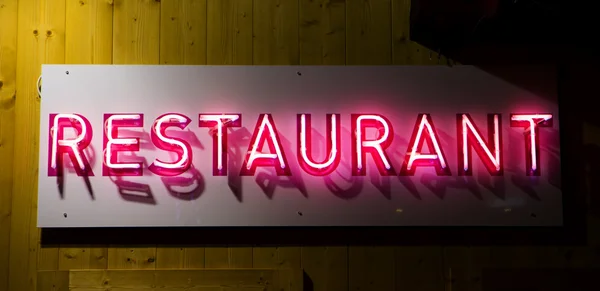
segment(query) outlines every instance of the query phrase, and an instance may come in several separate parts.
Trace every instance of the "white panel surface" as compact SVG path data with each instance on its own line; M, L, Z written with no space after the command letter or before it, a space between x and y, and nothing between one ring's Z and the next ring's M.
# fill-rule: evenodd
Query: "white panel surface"
M556 96L537 96L474 67L340 67L174 66L44 65L40 133L38 227L203 226L452 226L479 225L489 226L562 225L562 196L560 188L559 123ZM193 150L193 170L174 179L162 179L144 167L144 175L137 177L102 177L103 119L104 113L144 113L144 128L120 130L122 136L134 133L142 138L142 147L136 155L145 159L147 166L156 158L167 160L170 154L154 147L149 137L150 129L156 117L173 112L187 115L192 121L183 133ZM371 156L367 155L368 175L361 177L350 176L351 154L350 117L351 113L378 113L390 119L394 132L393 144L386 151L396 169L400 169L419 113L430 113L453 175L439 178L432 167L421 167L413 177L399 176L383 177L375 170ZM84 178L69 170L61 179L48 175L50 113L76 113L85 116L92 124L93 138L87 153L95 176ZM504 176L492 178L473 151L474 176L468 178L458 176L456 113L469 113L487 139L487 113L502 113ZM325 113L340 113L342 120L342 161L336 172L326 177L311 176L299 168L296 149L297 137L296 117L297 113L311 113L314 131L325 137ZM277 177L271 168L258 169L255 176L239 177L239 170L260 113L270 113L276 123L292 173L292 177ZM229 133L229 176L212 176L212 138L207 129L198 127L199 113L242 113L242 126ZM510 113L550 113L554 115L553 128L539 128L541 177L526 177L524 128L510 127ZM314 136L316 158L324 155L323 140Z

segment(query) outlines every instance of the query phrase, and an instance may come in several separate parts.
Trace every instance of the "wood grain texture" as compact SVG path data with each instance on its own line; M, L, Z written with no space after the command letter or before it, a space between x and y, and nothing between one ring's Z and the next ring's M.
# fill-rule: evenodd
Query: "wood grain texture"
M442 261L442 247L397 247L395 250L395 262L396 269L395 273L396 281L396 290L422 290L426 291L447 290L444 281L444 273Z
M346 65L388 65L392 64L392 45L390 37L392 32L391 7L391 0L346 0Z
M254 1L253 28L253 34L254 38L253 49L254 65L295 65L299 64L298 33L298 15L299 9L298 0L262 0L258 1Z
M113 6L111 1L105 0L67 0L66 5L66 43L65 62L68 64L111 64L113 52Z
M113 45L113 64L132 64L157 65L160 61L160 14L161 2L153 0L114 0ZM110 246L107 253L109 269L151 269L156 268L157 251L156 246L129 247L125 246Z
M408 65L412 64L413 54L413 50L411 50L410 31L410 14L411 0L392 0L392 41L393 65Z
M341 65L345 64L346 54L346 6L345 1L319 0L313 1L300 1L299 22L299 43L300 65Z
M316 0L314 1L300 1L299 22L299 64L304 65L344 65L346 61L346 1ZM301 264L307 278L307 285L309 290L320 291L337 291L348 290L348 247L344 246L329 247L325 246L301 248Z
M263 1L254 1L253 28L254 33L253 52L254 65L299 65L298 33L298 22L299 4L298 0L267 0ZM270 268L274 267L295 268L301 268L301 247L255 247L253 250L253 266L256 268Z
M302 283L294 284L291 278L299 277L301 270L274 269L237 269L217 270L213 269L195 270L184 269L186 270L85 270L63 271L42 271L37 274L37 279L43 286L38 290L67 291L116 290L151 290L182 291L188 290L207 291L303 291ZM291 287L297 284L298 288Z
M252 57L253 47L252 34L253 0L207 0L207 63L210 65L251 65L253 61ZM225 246L219 247L212 246L205 248L204 259L205 268L251 268L253 265L253 255L251 247L229 247Z
M253 62L253 0L208 0L207 7L208 12L207 17L208 21L207 46L208 64L213 65L251 65Z
M66 0L65 45L65 64L112 64L113 39L113 7L111 2L104 0ZM107 247L76 246L78 247L65 246L59 249L58 270L83 269L102 269L107 267Z
M173 0L169 1L161 1L160 10L160 64L168 64L173 65L177 64L196 65L206 64L207 50L207 5L206 0Z
M394 257L390 255L395 250L391 247L350 247L348 260L349 266L348 276L349 280L349 290L394 290L395 286L395 262Z
M308 282L304 284L312 287L314 291L343 291L348 290L348 247L342 246L334 247L302 247L302 267L308 278Z
M53 268L57 268L58 258L58 249L53 247L41 249L39 245L40 234L37 228L37 191L39 120L39 99L36 83L41 70L41 64L48 63L64 63L65 11L65 0L52 1L38 0L21 0L18 7L17 68L17 89L18 95L15 102L15 128L28 129L15 131L14 138L14 159L21 162L14 164L12 211L13 215L11 221L9 272L9 291L35 290L38 265L38 256L46 258Z
M18 4L17 0L0 0L0 160L3 165L0 169L0 290L4 290L8 289L10 233L13 177L14 131L14 108L16 97L17 43L17 13Z
M153 0L114 0L113 51L113 63L118 64L159 64L160 37L160 2Z
M199 65L206 64L207 52L207 0L173 0L173 1L160 1L160 42L159 63L166 65ZM200 258L195 257L190 261L186 259L187 252L185 248L169 246L158 246L156 253L156 268L165 269L171 269L184 268L188 266L190 262L197 267L204 267L204 250L201 251L202 257ZM198 254L198 250L193 249L189 254Z

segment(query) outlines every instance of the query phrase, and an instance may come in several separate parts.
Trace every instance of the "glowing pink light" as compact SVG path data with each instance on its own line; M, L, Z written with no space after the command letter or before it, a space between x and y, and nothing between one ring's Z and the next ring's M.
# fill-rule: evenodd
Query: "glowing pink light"
M526 174L529 176L539 176L540 172L539 159L540 161L539 146L539 127L551 127L552 125L553 118L552 114L511 114L511 127L521 127L525 128L525 140L526 162Z
M463 166L459 171L459 175L472 175L471 163L472 163L470 148L473 147L490 174L495 175L502 175L501 137L502 135L501 126L501 118L500 114L492 114L488 115L488 141L493 141L491 146L483 140L480 132L475 124L469 114L457 114L457 123L458 131L457 131L459 146L458 159L462 160Z
M298 143L297 152L300 165L306 172L312 175L319 176L327 175L334 171L340 163L341 155L340 120L340 114L327 114L327 122L326 129L327 134L326 149L328 153L328 157L322 162L315 162L309 155L312 151L312 140L310 132L311 128L311 114L298 114Z
M223 176L227 175L227 131L223 128L230 127L241 127L241 114L199 114L199 127L210 127L209 133L213 136L213 176Z
M245 176L252 176L258 166L274 166L278 175L283 176L291 176L291 171L287 166L287 162L274 122L270 114L260 114L254 131L246 157L243 163L240 175ZM259 151L265 143L267 143L271 153L263 153Z
M48 176L58 176L62 174L63 168L63 157L66 152L70 158L78 176L94 176L93 172L83 150L90 144L92 136L92 128L88 120L80 114L50 114L49 154L48 171ZM74 139L64 139L64 130L67 126L73 128L78 132Z
M105 114L104 117L105 123L105 127L103 143L104 143L103 168L103 176L142 176L142 162L130 163L119 163L117 159L118 152L125 151L131 151L129 152L139 151L140 145L139 138L118 138L118 128L123 127L143 127L143 114Z
M385 149L391 145L393 137L393 129L388 120L381 115L375 114L351 114L353 138L352 146L353 150L353 175L362 176L366 174L366 170L364 166L364 161L366 157L368 151L374 159L377 167L381 175L395 175L395 171L392 166L386 153ZM375 127L380 134L378 138L374 140L366 140L366 127Z
M416 125L409 143L409 151L405 157L405 161L401 171L401 175L414 175L415 171L418 166L434 166L438 175L451 175L450 169L447 165L445 156L439 143L439 139L431 118L429 114L419 114L418 116ZM425 154L421 153L423 145L427 142L429 149L433 149L435 153Z
M170 113L162 115L156 119L151 131L151 138L154 145L159 148L167 151L176 153L178 156L178 160L174 162L164 162L157 159L149 166L149 170L158 175L165 176L176 176L185 172L190 168L192 159L192 153L191 146L183 140L175 138L166 137L166 129L170 127L177 127L183 130L191 121L190 117L176 113Z

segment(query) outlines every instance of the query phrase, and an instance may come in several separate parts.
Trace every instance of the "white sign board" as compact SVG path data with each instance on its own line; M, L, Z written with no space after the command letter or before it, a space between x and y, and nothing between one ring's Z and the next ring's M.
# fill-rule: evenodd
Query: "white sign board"
M560 155L556 96L537 96L471 66L444 67L313 67L44 65L40 126L38 227L226 226L487 226L562 225L562 197L560 187Z

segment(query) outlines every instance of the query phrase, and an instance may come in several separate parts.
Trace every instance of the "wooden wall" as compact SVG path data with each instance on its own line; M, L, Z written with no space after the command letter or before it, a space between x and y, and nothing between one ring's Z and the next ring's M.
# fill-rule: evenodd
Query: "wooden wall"
M21 291L36 290L36 271L43 270L266 267L289 266L304 268L314 290L327 291L350 290L442 290L451 282L453 290L481 290L481 267L538 266L598 266L591 247L560 248L556 247L397 247L218 247L110 246L100 247L78 246L57 246L39 247L40 233L36 226L37 167L39 106L36 83L43 63L97 64L144 64L331 65L448 64L447 60L409 40L409 20L410 0L20 0L0 0L0 290ZM600 136L598 128L588 127L593 136ZM41 286L45 290L53 290L53 286Z

